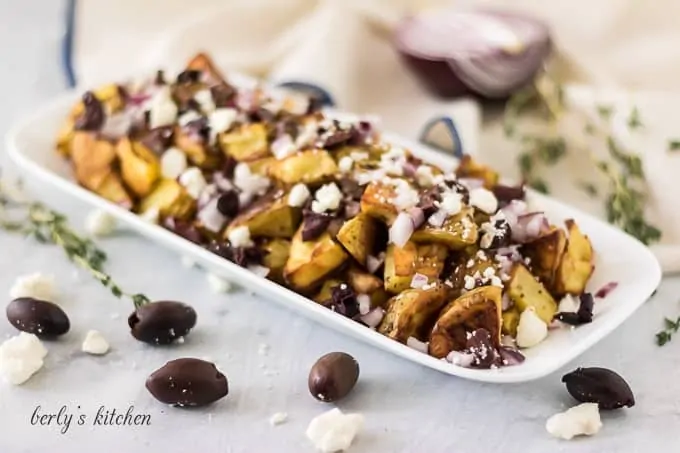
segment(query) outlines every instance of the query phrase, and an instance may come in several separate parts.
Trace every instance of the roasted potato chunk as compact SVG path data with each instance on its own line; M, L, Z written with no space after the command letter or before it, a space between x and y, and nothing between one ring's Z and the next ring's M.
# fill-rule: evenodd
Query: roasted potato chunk
M97 99L102 103L107 114L112 114L121 111L125 105L125 100L122 94L120 86L116 84L107 84L93 91L92 92ZM75 118L81 115L84 111L84 105L82 101L79 101L73 108L71 114L72 118Z
M567 241L565 232L561 229L553 227L549 232L526 244L522 248L523 255L531 259L530 265L533 273L540 278L544 285L550 289L554 288L557 269L562 261L566 249Z
M194 70L203 72L207 76L207 80L211 85L225 81L225 79L221 73L216 67L210 57L204 53L198 53L188 62L186 68L189 70Z
M379 220L389 225L394 221L398 213L397 209L391 201L396 195L393 186L376 182L372 182L367 185L361 197L360 206L361 212Z
M290 250L290 241L276 238L265 241L260 248L264 251L263 265L270 269L268 277L276 282L283 283L283 270L288 259Z
M253 123L251 124L245 124L230 132L220 134L218 138L220 146L225 155L232 157L238 161L251 161L264 158L270 155L269 146L267 138L267 131L265 125L261 123Z
M189 161L200 168L207 169L214 169L218 167L221 161L221 156L212 152L208 151L204 143L189 136L181 127L177 126L174 130L174 142L175 146L186 154Z
M269 168L269 175L275 179L285 184L290 185L298 183L302 183L310 185L319 185L328 181L334 177L338 172L338 168L335 162L329 153L324 150L310 150L297 153L275 162Z
M56 149L62 156L67 157L71 156L71 150L72 142L74 134L74 122L70 117L62 126L59 131L57 137Z
M250 232L251 237L290 238L294 235L300 223L301 217L301 212L300 208L288 206L288 195L280 191L275 192L271 192L256 202L235 218L229 225L225 233L225 237L235 228L241 226L247 226Z
M132 201L124 186L121 178L116 172L110 171L100 181L96 187L91 190L104 198L129 210L132 206Z
M322 304L328 301L332 298L333 289L339 285L343 283L343 280L337 279L326 279L322 285L319 291L313 298L314 301Z
M565 222L568 230L569 236L566 250L556 274L554 292L560 296L567 294L577 295L582 293L594 269L593 260L593 249L589 239L580 230L575 222L570 219Z
M149 193L160 176L160 163L157 157L145 146L139 142L133 142L128 137L120 139L116 147L116 151L120 162L120 166L123 179L127 186L139 197L143 197Z
M102 182L111 172L111 168L116 158L116 151L114 146L111 142L97 138L95 133L82 131L77 131L73 133L71 152L71 158L75 168L76 179L84 186L92 190L96 190Z
M390 299L387 303L387 309L384 317L378 328L379 332L404 344L409 337L422 338L431 327L437 314L445 304L447 291L443 284L437 282L426 289L408 289Z
M514 338L517 334L517 327L519 323L520 313L515 307L509 309L502 313L502 333L508 335L512 336Z
M345 248L356 261L365 266L367 257L373 252L376 233L376 227L375 220L364 213L360 213L356 216L346 221L342 226L338 232L336 238Z
M390 243L388 247L385 259L384 278L385 290L391 293L398 293L410 288L413 277L417 273L427 276L430 282L436 280L442 271L448 252L448 248L440 244L419 244L409 241L402 248Z
M164 217L173 217L181 219L190 219L196 211L196 202L175 179L162 179L147 196L142 199L139 205L139 213L143 214L153 209L157 209L160 215Z
M520 313L529 307L533 307L538 317L542 319L546 324L550 324L557 310L557 303L542 283L535 278L524 265L520 263L516 263L513 267L510 276L510 280L507 286L507 291L510 298L514 303Z
M446 357L453 350L459 351L465 349L467 341L467 334L479 328L484 328L490 333L491 339L496 347L500 345L501 323L501 302L502 292L501 288L493 286L483 286L467 292L448 304L442 311L433 328L429 341L429 354L438 358Z
M388 300L389 296L387 292L385 291L383 281L374 275L363 271L355 267L349 269L347 276L348 283L358 295L363 294L370 296L371 300L371 307L382 306Z
M482 179L485 188L490 189L494 187L498 183L499 175L497 172L486 166L475 162L470 155L464 155L455 173L457 177L466 178Z
M251 173L266 176L269 174L269 170L272 165L278 161L275 157L266 157L258 160L250 161L247 164L250 169Z
M322 282L327 275L338 268L348 259L348 255L341 246L332 239L329 233L324 233L318 238L312 241L302 241L302 226L296 233L291 242L290 255L285 265L283 274L290 287L298 291L307 293Z
M457 214L448 218L441 227L436 227L426 223L413 233L411 239L416 242L421 243L426 243L430 242L443 244L454 250L459 250L476 243L478 238L478 228L472 219L472 209L465 209Z

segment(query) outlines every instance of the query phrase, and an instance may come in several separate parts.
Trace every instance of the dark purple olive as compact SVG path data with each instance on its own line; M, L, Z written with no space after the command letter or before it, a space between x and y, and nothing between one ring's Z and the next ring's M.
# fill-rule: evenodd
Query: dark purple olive
M500 207L505 206L514 200L524 200L526 195L524 183L517 186L512 186L497 184L492 189L492 191L499 203Z
M239 208L239 197L237 192L233 190L229 190L222 194L219 198L217 204L217 210L223 215L230 218L234 217L238 214Z
M128 318L128 322L133 337L140 341L156 345L164 345L172 343L179 338L187 335L196 324L197 314L193 308L183 303L174 301L158 301L145 304L136 309Z
M341 352L332 352L321 357L312 367L309 374L308 383L309 390L313 397L322 402L335 402L347 396L356 384L359 376L359 367L358 363L351 355Z
M160 155L172 145L174 133L172 126L161 126L144 133L144 134L141 138L141 143L144 145L156 155Z
M566 324L577 326L583 324L592 322L593 318L594 299L591 293L583 293L579 296L580 304L577 312L560 312L555 314L554 318Z
M525 15L510 12L476 11L464 11L449 9L421 13L405 20L397 27L395 44L404 61L430 91L441 97L454 97L473 93L485 98L505 98L515 91L531 83L551 51L551 41L548 28L544 23Z
M57 305L51 302L27 297L14 299L7 307L6 312L8 320L13 326L22 331L34 334L42 338L53 338L64 334L68 332L70 328L70 322L68 317L64 311Z
M635 402L634 396L630 387L627 383L620 375L609 369L594 367L588 368L579 368L563 376L562 380L566 385L568 391L575 399L581 402L597 403L600 409L609 410L634 406Z
M325 303L331 310L344 316L350 318L356 318L359 314L359 305L355 291L346 283L341 283L331 289L331 299Z
M316 213L310 210L305 210L303 214L303 219L302 232L301 234L303 241L310 241L315 239L325 232L333 219L333 216L326 214L322 214Z
M486 328L479 328L467 334L467 338L465 351L473 355L472 367L487 369L495 365L497 366L501 361L501 357L496 349L490 333Z
M230 107L234 107L235 105L236 90L228 84L224 83L220 83L211 87L210 89L216 108Z
M146 381L146 387L151 394L162 403L183 407L195 407L208 405L222 398L228 394L228 382L226 376L218 370L214 364L203 360L192 358L180 358L169 362L151 374Z
M73 129L85 131L99 131L105 123L105 112L102 104L92 91L88 91L83 95L82 102L84 108L82 112L75 121Z

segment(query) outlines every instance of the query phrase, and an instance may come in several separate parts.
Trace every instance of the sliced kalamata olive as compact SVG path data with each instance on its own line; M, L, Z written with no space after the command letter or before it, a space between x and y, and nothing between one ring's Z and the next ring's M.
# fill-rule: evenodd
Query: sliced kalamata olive
M462 202L465 204L469 204L469 191L470 189L457 180L447 178L444 182L445 185L451 189L456 191L461 197Z
M327 303L330 309L340 314L349 318L354 318L360 314L359 309L359 304L354 290L347 283L342 283L332 289L331 294L331 299Z
M195 70L185 70L178 74L177 79L177 84L187 84L196 83L200 81L201 71Z
M224 175L227 179L233 179L234 175L234 171L238 163L233 157L229 156L224 160L221 170Z
M632 407L635 403L634 395L629 385L620 375L613 371L608 369L596 367L579 368L563 376L562 380L566 385L568 391L577 401L584 402L597 403L600 409L610 410L625 407Z
M237 192L233 190L231 190L223 193L219 198L217 204L217 208L220 213L226 217L234 217L238 214L239 210L239 196Z
M217 369L215 364L195 358L180 358L168 362L162 367L152 373L146 380L146 388L156 399L163 403L183 407L195 407L208 405L222 398L228 394L228 382L226 376Z
M506 247L511 244L512 234L509 223L504 219L499 219L493 223L493 231L485 231L482 235L480 241L480 247L487 249L498 249Z
M235 107L235 102L236 90L228 84L224 83L219 84L211 87L210 89L213 99L214 104L218 108Z
M172 217L168 217L163 220L162 225L166 228L172 231L178 235L194 243L199 244L204 243L204 236L193 223Z
M325 232L333 218L331 215L316 213L310 210L305 210L303 217L303 222L302 237L303 241L310 241L315 239Z
M73 129L85 131L99 131L105 123L105 112L102 104L92 91L88 91L82 96L83 111L75 121Z
M504 98L516 90L530 83L541 68L551 49L549 30L545 24L531 17L511 12L444 10L439 9L422 13L404 20L398 27L395 35L397 48L406 63L433 93L443 97L453 97L471 93L487 98Z
M497 199L499 203L499 207L501 208L507 205L513 200L524 200L526 195L525 190L524 184L516 186L510 186L498 184L491 189Z
M438 210L438 205L441 200L440 192L439 188L435 186L423 192L420 197L419 203L418 205L423 212L425 217L428 218Z
M309 390L313 397L322 402L335 402L347 396L354 387L358 379L360 370L358 362L350 355L342 352L332 352L321 357L312 367L309 374L308 383Z
M154 84L158 86L165 85L166 85L165 75L163 70L158 70L154 79Z
M53 338L64 334L70 330L70 322L68 317L64 311L57 305L51 302L28 297L22 297L14 300L7 306L6 313L8 320L13 326L22 331L34 334L42 338Z
M137 308L128 318L128 322L132 334L137 340L156 345L164 345L172 343L179 338L187 335L196 324L197 314L193 308L183 303L174 301L158 301L145 304Z
M560 312L555 315L555 319L567 324L575 326L592 322L593 317L594 299L591 293L583 293L579 296L580 302L577 312Z
M349 200L358 201L361 199L364 190L355 180L350 178L345 177L339 180L339 185L340 189L344 196L348 198Z
M488 330L483 328L479 328L469 333L467 337L465 352L472 354L474 358L471 366L477 368L491 368L492 365L498 365L500 357L494 346L491 336Z
M151 130L145 133L141 140L142 144L144 145L155 154L160 155L172 145L174 134L173 126L163 126Z
M523 354L519 350L512 347L506 346L502 346L498 349L502 362L503 366L513 366L518 365L524 362L525 358Z

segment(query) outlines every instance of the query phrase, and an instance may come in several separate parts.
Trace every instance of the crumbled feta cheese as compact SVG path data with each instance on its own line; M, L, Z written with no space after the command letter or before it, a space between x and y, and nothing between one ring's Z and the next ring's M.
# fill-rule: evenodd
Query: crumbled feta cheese
M547 325L536 313L533 307L528 307L521 314L517 328L516 343L521 348L530 348L542 342L547 337L548 333Z
M314 444L316 449L324 453L330 453L347 450L350 446L356 436L362 428L364 423L364 417L360 414L344 414L339 408L334 408L312 419L306 431L306 435Z
M603 427L597 403L582 403L563 412L555 414L548 419L546 423L546 430L552 435L562 439L569 440L576 436L583 435L594 435Z
M234 247L249 247L253 245L250 235L249 227L245 226L239 226L231 230L228 235L228 239L230 243Z
M302 207L308 199L310 195L310 191L306 185L302 183L299 183L293 186L288 196L288 205L292 207Z
M87 232L91 235L98 237L103 237L111 234L116 229L116 219L110 214L102 210L94 209L88 214L85 221L85 227Z
M492 286L496 286L502 288L504 287L503 283L502 278L499 277L495 275L490 278L490 283Z
M210 288L213 292L219 294L229 292L231 288L231 283L223 278L213 273L209 272L206 276L207 281Z
M352 151L350 154L351 159L355 162L359 162L364 160L368 160L370 156L367 152L361 151Z
M269 422L272 426L276 426L285 423L288 419L288 414L284 412L279 412L275 413L270 417Z
M330 183L319 188L315 194L315 199L312 203L311 208L314 213L323 213L327 211L331 211L337 209L342 199L342 194L341 192L335 183Z
M201 170L197 167L190 167L179 176L179 183L185 188L187 192L192 198L197 199L207 184Z
M160 158L161 174L164 178L171 179L175 179L181 175L188 167L186 154L176 147L171 147L164 152Z
M40 273L34 273L17 277L10 291L10 297L14 299L22 297L29 297L41 300L53 301L56 296L56 284L53 276Z
M262 195L266 192L270 185L270 181L267 177L253 173L252 173L248 164L242 162L242 163L237 164L234 170L234 184L244 193L251 197L254 195Z
M222 229L227 220L227 219L219 210L217 206L218 205L219 197L214 197L203 206L199 211L197 215L197 219L203 227L212 232L217 233Z
M457 214L461 211L463 205L462 202L462 198L460 194L456 192L444 192L441 196L441 201L438 207L446 212L449 216Z
M274 140L270 147L272 153L276 158L277 160L281 160L294 154L297 150L292 138L289 134L284 134Z
M306 121L299 130L295 142L296 148L303 148L312 143L316 140L318 133L318 124L315 120Z
M398 147L394 147L381 155L380 168L389 174L399 176L403 175L403 168L406 161L406 155L404 150Z
M6 340L0 345L0 373L5 380L14 385L19 385L25 382L43 366L43 359L47 355L47 351L36 335L22 332L17 335Z
M229 130L231 126L236 119L238 114L237 110L230 108L218 108L211 113L208 118L208 121L211 132L211 134L215 135Z
M211 91L208 89L204 89L197 91L194 95L194 100L199 104L201 109L205 114L209 114L214 111L216 107L213 98Z
M149 103L149 128L153 129L174 124L178 111L178 109L172 98L170 88L169 86L160 87Z
M407 181L400 179L393 179L389 182L395 186L395 196L390 202L398 209L404 211L409 209L415 206L419 203L420 199L418 192L409 185Z
M433 186L435 182L433 172L431 167L427 165L420 165L416 170L415 174L417 182L421 186L425 187L429 187Z
M498 207L498 201L495 196L492 192L484 188L476 188L469 191L469 201L470 205L475 207L488 214L492 214L495 213Z
M189 110L184 113L180 115L177 121L180 126L184 127L188 125L190 123L194 121L200 120L202 117L200 114L193 110Z
M482 275L484 279L489 279L496 275L495 269L491 266L488 266L482 273Z
M495 223L492 216L491 221L482 223L480 228L482 235L480 242L480 247L484 249L488 249L493 243L495 237L503 232L495 227Z
M145 221L150 223L157 224L159 220L160 216L160 211L158 207L151 207L151 208L147 210L140 214L140 217Z
M559 303L557 312L575 312L579 309L580 302L577 302L573 296L568 294L561 299Z
M82 344L82 351L90 354L97 355L103 355L107 353L110 348L109 344L106 340L101 333L95 330L88 331L84 340Z
M353 159L349 156L344 156L339 160L338 165L339 170L343 173L349 173L352 169L354 163Z
M474 289L476 285L476 281L474 277L469 275L465 275L464 278L464 289L469 290L470 290Z

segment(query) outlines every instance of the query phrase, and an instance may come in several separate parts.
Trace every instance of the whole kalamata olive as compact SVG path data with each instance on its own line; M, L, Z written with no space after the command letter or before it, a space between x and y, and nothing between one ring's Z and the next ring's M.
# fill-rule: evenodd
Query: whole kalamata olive
M85 131L99 131L104 124L106 117L103 105L93 92L87 91L82 98L83 111L75 121L73 129Z
M217 204L217 209L220 213L226 217L233 217L237 215L239 210L239 196L237 192L233 190L229 190L222 194L219 198Z
M70 328L70 322L68 317L64 311L57 305L51 302L28 297L14 299L7 307L6 312L9 322L18 329L22 331L34 334L42 338L46 338L55 337L66 333Z
M193 308L183 303L174 301L157 301L140 306L129 316L128 321L133 337L147 343L161 345L170 344L179 338L187 335L196 324L197 316Z
M583 402L598 403L600 409L610 410L625 407L623 406L632 407L635 403L634 396L628 384L620 375L609 369L594 367L588 368L579 368L563 376L562 380L566 385L568 391L578 401Z
M314 364L309 373L308 384L309 390L313 397L322 402L333 402L341 399L348 395L353 388L357 381L359 376L359 367L358 363L351 355L341 352L333 352L323 356Z
M165 365L152 373L146 380L146 387L155 398L163 403L182 407L189 406L203 406L215 402L228 394L228 382L226 376L217 369L215 364L195 358L180 358L166 363Z

